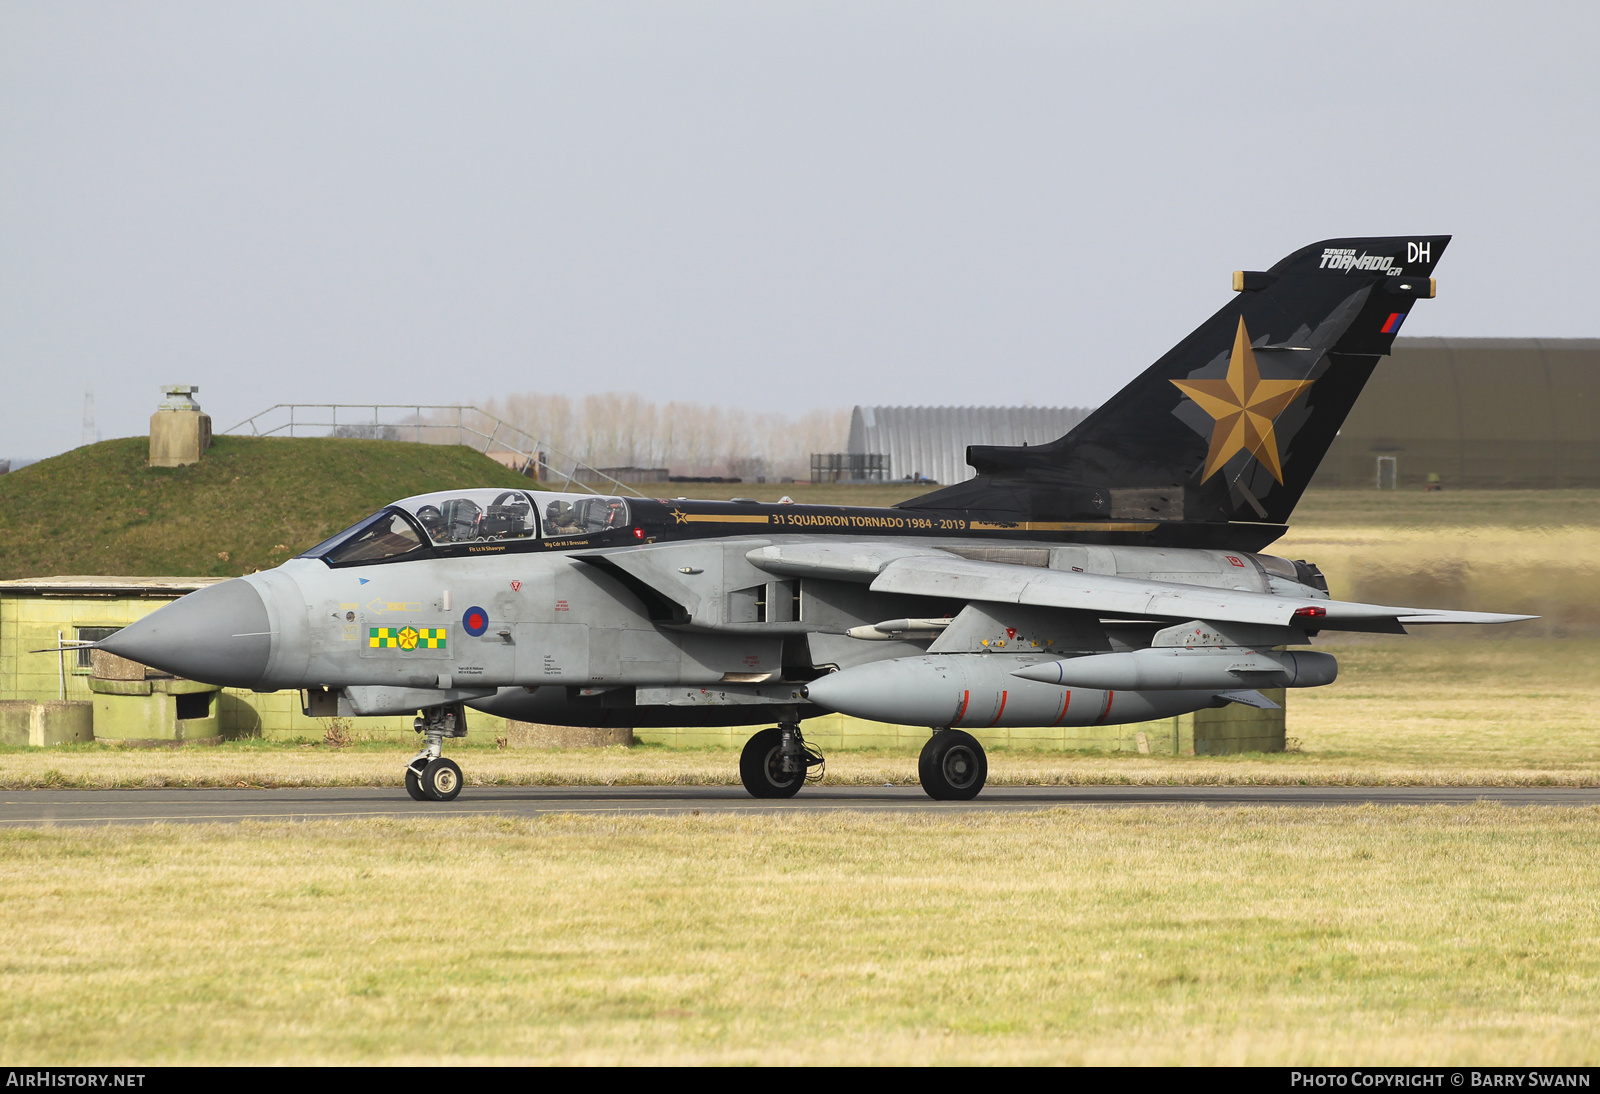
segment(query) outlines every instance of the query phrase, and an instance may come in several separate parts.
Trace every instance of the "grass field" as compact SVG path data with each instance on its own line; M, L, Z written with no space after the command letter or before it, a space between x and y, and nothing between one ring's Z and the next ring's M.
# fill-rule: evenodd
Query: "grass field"
M1327 575L1334 596L1369 602L1538 614L1539 622L1519 625L1513 633L1477 628L1475 636L1498 639L1501 633L1563 635L1600 632L1600 490L1435 492L1310 491L1296 513L1289 535L1267 549L1273 553L1316 561Z
M363 1062L788 1063L1600 1063L1600 809L1471 808L1061 810L1020 816L569 817L0 832L0 894L10 955L0 965L0 1051L7 1060L41 1063Z

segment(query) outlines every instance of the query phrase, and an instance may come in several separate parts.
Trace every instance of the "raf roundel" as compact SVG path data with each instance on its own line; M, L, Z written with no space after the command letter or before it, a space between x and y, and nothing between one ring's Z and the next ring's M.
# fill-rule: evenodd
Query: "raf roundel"
M488 624L488 614L482 607L473 606L468 608L463 616L463 626L466 633L474 637L480 636L486 631Z

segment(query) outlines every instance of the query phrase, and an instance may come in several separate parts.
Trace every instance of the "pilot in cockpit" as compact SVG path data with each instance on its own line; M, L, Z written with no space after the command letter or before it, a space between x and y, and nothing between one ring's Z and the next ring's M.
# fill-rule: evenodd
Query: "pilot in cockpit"
M421 506L416 512L416 517L434 542L445 542L445 530L446 524L442 513L438 507L430 504Z

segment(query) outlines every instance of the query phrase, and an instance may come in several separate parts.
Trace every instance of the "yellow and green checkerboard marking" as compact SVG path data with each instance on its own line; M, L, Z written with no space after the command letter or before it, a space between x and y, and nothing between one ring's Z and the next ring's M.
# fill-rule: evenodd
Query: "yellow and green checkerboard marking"
M404 650L429 649L447 649L447 628L405 627L369 627L369 648L394 648Z

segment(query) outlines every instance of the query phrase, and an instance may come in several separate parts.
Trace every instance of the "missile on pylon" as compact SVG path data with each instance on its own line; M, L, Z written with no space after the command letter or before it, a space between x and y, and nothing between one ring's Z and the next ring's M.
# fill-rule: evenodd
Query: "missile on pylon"
M1198 689L1295 688L1322 686L1333 682L1337 675L1337 660L1329 654L1308 651L1274 652L1220 649L1148 648L1130 652L1097 654L1018 667L1011 673L1018 678L1060 686L1114 690L1169 691Z

